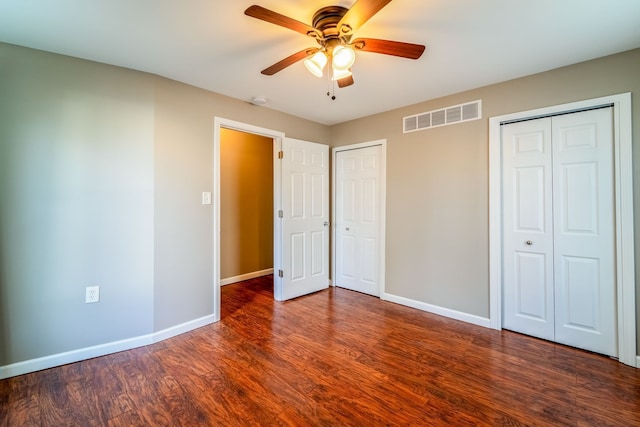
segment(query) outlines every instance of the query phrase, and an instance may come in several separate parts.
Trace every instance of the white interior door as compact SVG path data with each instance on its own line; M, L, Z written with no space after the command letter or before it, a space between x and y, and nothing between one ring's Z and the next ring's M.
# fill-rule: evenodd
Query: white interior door
M596 110L503 125L503 233L504 239L503 324L505 328L612 356L617 355L617 336L614 263L615 259L613 175L613 141L611 109Z
M329 227L328 189L329 163L329 146L284 137L282 150L281 179L282 261L275 288L275 299L286 300L327 288L329 280L328 268L329 252L328 247Z
M555 296L555 331L556 341L612 356L617 356L616 300L614 264L615 243L614 232L613 133L611 108L607 108L553 117L554 236Z
M381 205L382 174L381 159L382 145L375 145L368 147L336 152L335 199L336 203L335 212L335 259L336 263L334 285L380 297L380 261Z
M503 126L503 207L504 249L503 327L545 339L554 340L553 236L552 192L551 119L546 118L517 123Z

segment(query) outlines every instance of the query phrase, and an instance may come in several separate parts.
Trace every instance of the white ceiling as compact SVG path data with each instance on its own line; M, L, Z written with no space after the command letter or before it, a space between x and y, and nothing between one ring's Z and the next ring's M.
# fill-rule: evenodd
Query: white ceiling
M327 80L312 76L300 61L273 76L260 75L261 70L295 52L315 45L314 41L296 32L245 16L243 11L254 3L309 24L313 13L321 7L330 5L353 6L353 0L0 0L0 41L153 73L245 101L260 96L269 100L265 106L324 124L334 124L442 96L634 48L640 47L640 0L393 0L356 32L356 37L369 37L425 44L427 51L416 61L384 55L360 52L353 68L355 85L335 91L336 99L332 101L326 94L331 85Z

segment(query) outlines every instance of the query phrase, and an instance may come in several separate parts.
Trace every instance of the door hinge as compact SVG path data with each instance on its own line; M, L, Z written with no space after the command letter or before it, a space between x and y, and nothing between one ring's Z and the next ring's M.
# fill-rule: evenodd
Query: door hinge
M279 218L283 218L283 210L279 210L278 212L278 216Z
M281 279L284 275L283 272L283 270L278 270L278 275Z
M278 159L283 159L284 155L283 151L279 151L278 154Z

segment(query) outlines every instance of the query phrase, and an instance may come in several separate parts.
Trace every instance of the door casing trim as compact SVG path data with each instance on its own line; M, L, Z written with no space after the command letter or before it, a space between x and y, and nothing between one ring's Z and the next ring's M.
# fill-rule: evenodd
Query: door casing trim
M274 142L274 154L273 158L274 164L273 176L274 180L274 213L281 207L280 171L277 153L282 148L282 141L285 135L283 132L268 129L215 116L214 122L213 169L213 271L213 313L214 321L219 321L221 305L220 296L220 198L220 129L224 128L272 138ZM282 255L281 226L276 214L274 217L274 271L282 268ZM274 293L281 288L282 283L277 274L274 274Z
M553 115L582 110L608 104L613 105L613 123L615 200L616 272L618 356L621 363L636 367L639 359L636 353L636 318L633 193L632 135L631 93L619 94L493 117L489 118L489 260L490 328L502 330L502 181L501 124L514 121Z

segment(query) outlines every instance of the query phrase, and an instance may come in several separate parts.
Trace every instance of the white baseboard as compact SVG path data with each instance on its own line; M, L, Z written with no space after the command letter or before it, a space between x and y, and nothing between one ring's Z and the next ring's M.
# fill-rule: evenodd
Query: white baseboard
M450 309L422 302L386 293L382 293L381 299L396 303L421 310L427 312L439 315L457 320L488 328L490 327L490 319Z
M274 270L273 268L258 271L222 279L220 281L220 286L223 286L243 281L272 274L273 274Z
M491 328L490 319L438 306L433 305L418 301L386 293L382 293L381 299L418 309L423 311L439 315L461 321L487 328ZM638 354L635 366L633 366L640 369L640 356Z
M193 330L210 324L215 322L215 316L212 314L196 319L174 326L165 329L152 334L153 343L159 342Z
M214 315L210 315L181 324L154 333L84 348L20 362L4 366L0 366L0 380L11 377L80 361L136 348L162 341L178 335L209 324L214 322Z
M132 349L159 342L210 324L215 321L214 315L209 315L153 333L145 335L52 355L3 366L0 366L0 380L15 376L63 365L118 352ZM489 319L453 310L390 294L384 293L381 299L407 306L431 313L489 328ZM640 367L640 354L637 358L636 367Z

